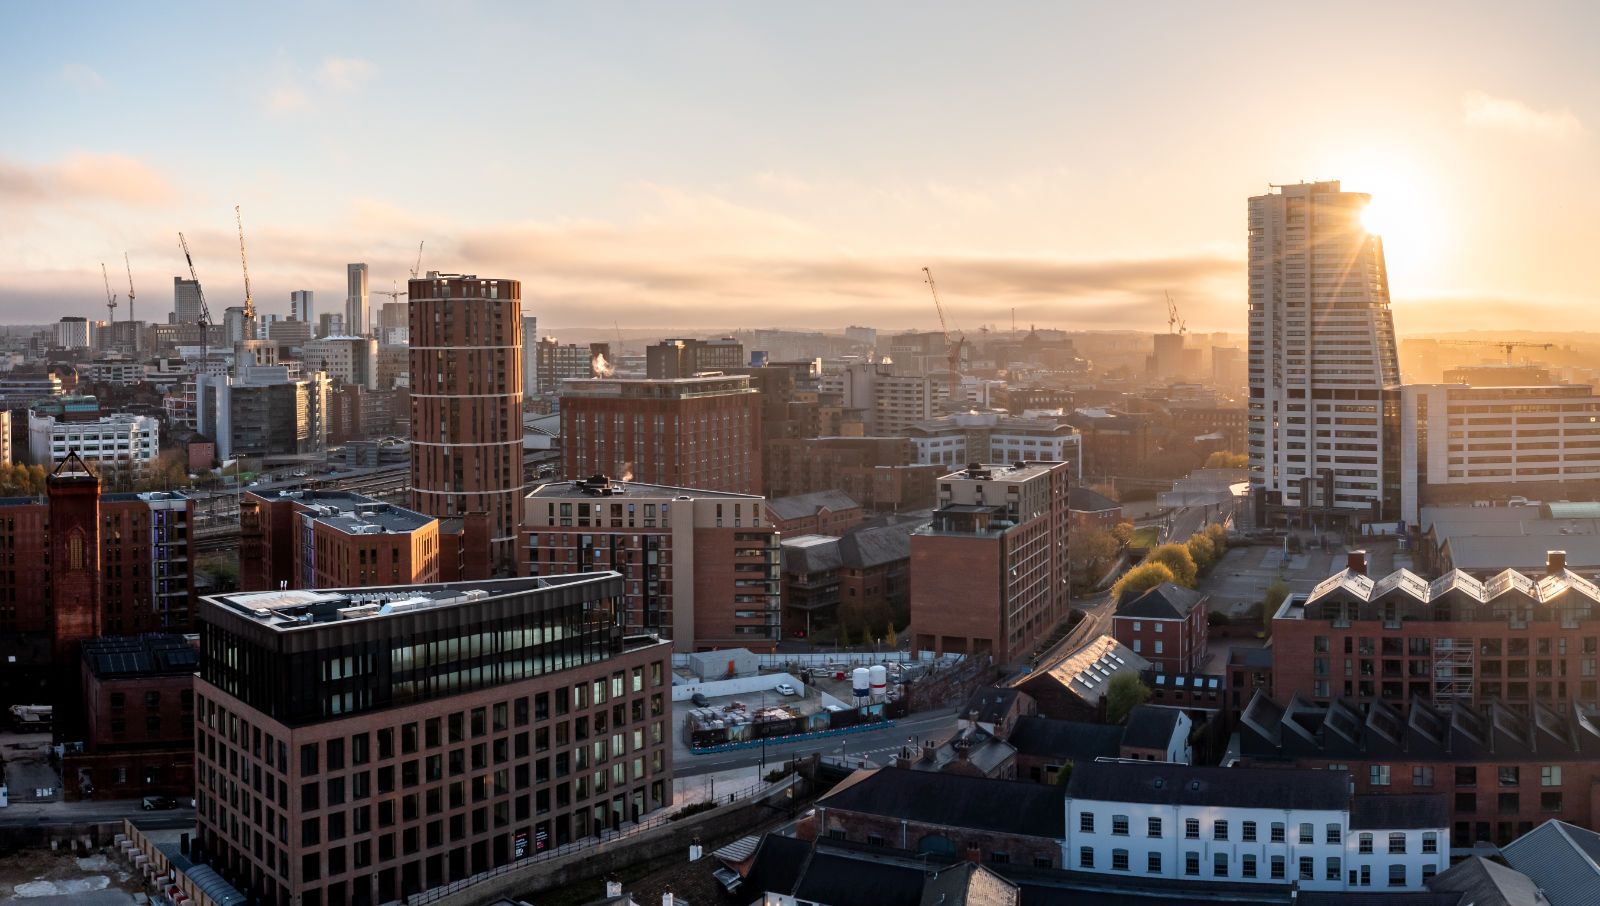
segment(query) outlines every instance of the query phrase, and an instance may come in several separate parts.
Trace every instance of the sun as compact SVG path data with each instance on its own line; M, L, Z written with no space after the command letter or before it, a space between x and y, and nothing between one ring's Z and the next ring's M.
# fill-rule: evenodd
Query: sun
M1385 204L1382 200L1374 199L1363 208L1360 215L1360 221L1362 226L1367 232L1381 236L1385 235L1395 226L1394 217L1390 209L1392 205Z

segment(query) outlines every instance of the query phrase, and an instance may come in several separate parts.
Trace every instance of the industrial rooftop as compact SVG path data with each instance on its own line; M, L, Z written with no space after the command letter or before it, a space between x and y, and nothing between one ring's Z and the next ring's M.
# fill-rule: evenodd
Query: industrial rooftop
M739 500L760 500L759 495L755 495L618 480L604 475L598 475L585 479L552 482L536 485L524 499L558 499L601 500L609 498L678 499L721 498Z
M275 629L284 630L345 620L373 618L484 601L507 595L616 577L618 573L606 571L559 576L477 581L457 583L318 590L294 589L234 593L211 596L205 599Z

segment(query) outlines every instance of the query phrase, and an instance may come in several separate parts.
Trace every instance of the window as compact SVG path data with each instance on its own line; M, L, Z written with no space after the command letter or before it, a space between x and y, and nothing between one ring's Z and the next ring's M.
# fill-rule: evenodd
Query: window
M1257 825L1255 821L1246 820L1242 822L1241 834L1243 842L1255 842L1257 838Z
M1242 857L1241 876L1247 878L1255 878L1257 875L1257 859L1255 855L1251 854L1244 854Z
M1093 833L1095 830L1095 825L1094 814L1089 812L1080 813L1080 832L1085 833Z
M1362 833L1358 835L1358 853L1363 854L1371 854L1373 851L1373 835L1370 833Z
M1389 869L1388 886L1393 887L1404 887L1407 882L1407 867L1403 864L1390 864Z
M1498 778L1500 786L1516 786L1519 784L1520 770L1519 766L1503 766L1498 769Z
M1391 767L1388 765L1381 765L1375 764L1370 766L1369 773L1369 780L1371 785L1376 786L1386 786L1390 785L1391 779Z
M1298 828L1298 838L1297 842L1301 844L1311 844L1315 842L1314 837L1314 825L1309 822L1301 822Z
M1437 832L1424 832L1422 839L1422 852L1425 854L1436 854L1438 851L1438 836Z
M1121 836L1129 836L1129 819L1127 815L1114 815L1112 821L1112 835Z
M1161 853L1157 852L1151 852L1147 854L1147 872L1153 874L1159 874L1161 871Z
M998 851L992 851L989 857L989 861L994 864L1010 864L1010 857L1008 852Z
M1215 820L1213 826L1213 839L1219 841L1227 841L1229 832L1228 823L1226 820Z
M1358 886L1371 886L1371 865L1361 865L1359 872L1359 877Z
M1476 767L1457 767L1455 770L1455 786L1475 786L1476 782Z
M1540 806L1542 811L1547 812L1558 812L1562 811L1563 805L1563 799L1562 792L1543 792L1540 796Z
M1218 852L1213 855L1213 877L1223 878L1227 877L1229 873L1228 866L1228 855L1222 852Z
M1162 835L1162 819L1159 817L1149 817L1147 820L1147 836L1153 838L1160 838Z
M1198 876L1200 872L1200 857L1198 852L1186 852L1184 856L1185 863L1184 868L1184 872L1185 876Z
M1388 843L1388 853L1393 854L1404 854L1407 848L1406 835L1402 832L1393 832L1389 834Z
M1298 860L1298 879L1301 881L1309 881L1314 880L1315 869L1314 858L1302 856Z
M1562 768L1558 765L1542 766L1540 769L1540 784L1544 787L1558 787L1562 785Z
M1200 833L1200 823L1198 818L1189 818L1185 820L1185 831L1184 835L1185 839L1199 839Z
M1327 859L1325 878L1327 881L1338 882L1341 878L1341 859L1338 857L1331 857Z
M1334 823L1330 823L1325 826L1325 842L1328 844L1339 844L1342 839L1342 828L1340 824Z
M1095 860L1093 847L1087 846L1081 846L1079 852L1078 864L1080 868L1093 868Z
M1281 843L1285 842L1285 824L1281 822L1272 822L1270 830L1270 842L1277 843Z
M866 837L866 841L868 845L879 846L884 846L884 839L881 834L873 833L868 833Z
M1434 783L1434 768L1431 766L1414 766L1412 782L1414 787L1432 787Z
M1116 871L1129 871L1129 857L1127 849L1114 849L1112 852L1112 869Z
M1285 880L1285 857L1281 855L1272 855L1270 865L1270 877L1274 880Z

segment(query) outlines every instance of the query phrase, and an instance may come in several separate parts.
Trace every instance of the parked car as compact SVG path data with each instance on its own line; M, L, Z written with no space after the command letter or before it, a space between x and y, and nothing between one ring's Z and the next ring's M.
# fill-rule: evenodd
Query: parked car
M709 706L709 699L703 694L699 692L694 692L691 697L691 702L697 707L705 707Z
M786 683L780 683L774 688L778 694L786 696L793 696L798 695L798 691L792 684Z
M147 811L176 809L178 807L178 803L176 799L165 796L148 796L143 798L141 808Z

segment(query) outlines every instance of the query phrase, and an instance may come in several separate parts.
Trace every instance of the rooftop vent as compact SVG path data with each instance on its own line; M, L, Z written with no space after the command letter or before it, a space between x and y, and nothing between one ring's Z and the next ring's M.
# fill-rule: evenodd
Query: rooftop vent
M596 474L587 479L578 479L573 482L575 488L587 494L594 496L612 496L622 492L621 487L613 482L605 474Z

